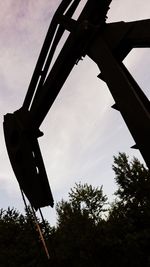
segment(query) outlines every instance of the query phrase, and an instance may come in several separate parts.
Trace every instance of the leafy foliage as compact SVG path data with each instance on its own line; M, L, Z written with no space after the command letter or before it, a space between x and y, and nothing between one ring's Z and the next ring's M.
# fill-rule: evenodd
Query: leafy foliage
M118 157L114 157L114 162L113 169L115 173L115 180L117 184L118 188L115 194L117 197L116 201L112 204L110 209L109 216L107 220L112 234L121 241L122 246L121 252L123 253L122 257L123 262L120 266L125 266L125 264L132 266L150 266L150 259L148 250L149 246L150 238L150 173L138 159L134 158L129 162L129 158L127 157L125 153L119 153ZM128 256L123 256L124 254Z
M70 190L69 195L69 200L68 202L63 200L57 204L56 208L58 216L58 222L59 224L67 220L74 215L77 216L77 215L81 217L82 216L88 219L90 219L94 221L94 223L96 223L100 220L102 219L102 214L107 210L103 207L105 206L107 202L107 198L103 193L102 187L92 187L92 185L77 183L79 184L76 183L74 187Z
M96 222L97 222L101 219L101 215L107 210L104 207L105 204L106 206L107 197L104 195L103 194L102 185L99 189L99 187L92 187L92 185L84 184L78 183L80 184L76 184L69 194L69 200L73 208L76 209L82 213L80 214L87 214L89 218L91 218Z
M42 249L33 219L33 218L28 215L23 215L21 214L13 208L11 210L10 206L7 210L0 209L0 266L5 267L23 267L42 266L45 261L45 257L43 249Z
M67 201L62 200L58 203L56 208L58 217L57 223L57 227L55 237L55 241L57 245L55 245L55 257L60 261L56 264L59 266L67 265L70 266L88 266L89 264L93 264L93 256L95 249L95 243L93 237L96 236L96 225L101 221L103 221L102 216L103 212L105 212L104 206L107 200L107 197L103 195L102 187L95 188L90 185L84 184L78 183L80 184L75 184L74 188L71 189L69 193L69 200Z
M120 199L125 202L132 202L132 203L136 202L137 205L143 207L149 203L150 205L150 174L149 170L145 168L143 164L141 164L139 160L135 158L130 162L129 163L128 158L125 153L119 153L119 157L114 157L114 162L113 169L116 175L115 179L118 186L118 191L117 189L116 194Z
M51 257L49 262L46 261L44 252L37 237L36 227L33 225L34 219L29 209L28 214L23 215L14 209L0 210L0 266L8 267L41 266L63 267L90 266L96 267L103 266L109 267L114 266L118 267L122 266L141 267L150 267L149 245L150 241L150 172L134 157L130 162L125 153L120 153L114 160L113 169L115 173L115 180L118 188L115 193L116 197L115 201L110 204L109 211L105 208L108 207L107 198L104 194L102 187L92 187L91 185L78 183L70 190L68 201L62 200L56 205L57 215L57 226L52 228L47 221L45 229L42 222L38 219L39 223L45 234ZM106 210L108 215L104 216Z
M133 222L135 227L145 227L149 225L150 219L150 174L149 170L145 168L143 164L140 163L138 159L134 158L130 163L128 157L123 153L119 153L119 157L114 157L114 162L113 169L115 172L115 178L118 188L115 194L118 198L118 200L110 212L117 215L117 217L121 216L127 217L127 219Z

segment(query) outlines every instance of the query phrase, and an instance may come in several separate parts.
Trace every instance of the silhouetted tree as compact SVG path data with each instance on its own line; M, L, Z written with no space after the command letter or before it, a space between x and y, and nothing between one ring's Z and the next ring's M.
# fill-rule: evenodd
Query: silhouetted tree
M0 266L5 267L19 267L46 266L47 262L46 258L37 233L34 221L32 216L28 214L24 215L21 214L13 208L9 208L6 210L0 209Z
M74 185L76 186L70 190L69 196L69 200L67 201L62 200L62 201L58 203L56 208L58 217L57 223L56 236L56 243L57 241L56 250L56 257L59 261L58 266L90 266L90 265L94 266L93 261L93 256L95 248L95 241L94 239L96 227L99 221L103 221L102 214L106 211L104 207L108 198L103 194L102 187L97 187L95 188L90 185L84 184L79 183Z
M127 264L130 266L150 266L149 248L150 238L150 172L138 159L134 158L130 161L129 160L125 153L119 153L118 157L114 157L113 169L115 173L115 180L118 187L117 191L114 193L117 197L115 201L112 205L109 213L107 229L114 240L117 246L117 251L119 248L119 252L114 252L114 244L113 242L111 248L113 252L113 258L117 259L118 255L119 257L120 266L126 266Z
M119 267L131 266L132 267L150 266L149 246L150 242L150 171L134 157L130 162L128 157L124 153L120 153L114 159L113 169L115 173L115 180L117 185L116 198L108 210L107 198L103 193L102 187L94 187L90 185L78 183L70 190L68 200L62 200L56 204L57 218L57 225L52 228L46 221L46 231L43 224L39 219L39 223L45 234L51 257L49 262L47 262L44 251L40 244L34 222L34 218L30 209L28 214L22 215L14 209L0 210L0 266L9 267L49 266L54 267L74 267L79 266L86 267L90 266L95 267L103 266L110 267L114 266Z
M107 202L107 197L103 193L102 186L100 187L96 187L96 188L91 185L86 184L76 183L74 187L70 190L69 194L69 200L67 201L62 200L61 202L57 203L56 209L58 217L58 224L60 224L67 219L74 214L87 217L87 218L92 219L94 223L98 223L99 220L102 220L102 214L106 211L105 206Z

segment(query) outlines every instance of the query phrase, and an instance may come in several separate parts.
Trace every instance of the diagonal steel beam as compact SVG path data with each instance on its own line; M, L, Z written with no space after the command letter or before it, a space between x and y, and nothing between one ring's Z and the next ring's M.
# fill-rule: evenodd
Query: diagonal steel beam
M136 144L144 158L148 167L150 168L150 157L149 153L150 149L150 144L149 140L150 136L150 116L149 101L136 83L123 64L117 60L108 46L104 40L101 36L95 40L90 47L88 54L90 57L99 67L103 77L108 86L111 93L117 105L117 106L121 113L136 143Z

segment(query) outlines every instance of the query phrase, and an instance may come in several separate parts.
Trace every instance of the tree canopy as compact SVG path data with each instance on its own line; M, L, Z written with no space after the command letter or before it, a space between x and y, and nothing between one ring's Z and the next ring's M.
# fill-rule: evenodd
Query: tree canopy
M129 266L133 267L150 266L149 246L150 240L150 172L138 159L134 158L130 161L128 156L124 153L119 153L119 155L114 157L114 162L112 168L114 170L115 180L117 187L115 194L116 199L108 205L108 200L103 191L103 187L93 187L92 185L77 183L70 191L68 195L68 200L62 200L56 204L57 218L57 223L55 227L51 227L47 221L45 227L39 218L38 221L45 236L50 254L50 261L46 259L45 254L38 237L32 213L21 214L14 209L9 208L6 210L0 209L0 266L4 267L41 266L63 267L70 266L94 267L103 266Z

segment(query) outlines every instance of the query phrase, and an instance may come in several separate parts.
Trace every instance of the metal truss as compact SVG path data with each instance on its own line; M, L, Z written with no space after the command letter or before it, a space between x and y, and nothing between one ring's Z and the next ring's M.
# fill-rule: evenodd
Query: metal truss
M126 22L106 23L107 14L111 0L88 0L77 20L73 20L73 15L81 0L63 0L56 12L52 20L36 66L23 104L21 108L13 113L5 115L4 120L4 131L6 144L10 160L15 174L21 188L35 209L49 205L53 207L53 199L38 142L38 138L42 135L39 128L62 87L75 64L82 58L87 55L97 64L100 70L99 78L105 81L115 101L114 108L120 111L125 122L136 143L135 147L139 149L148 167L150 168L149 144L150 128L150 108L149 101L139 86L133 78L122 62L123 60L134 47L150 47L150 20L144 20L132 22ZM56 49L66 29L70 33L66 41L54 63L52 61Z

